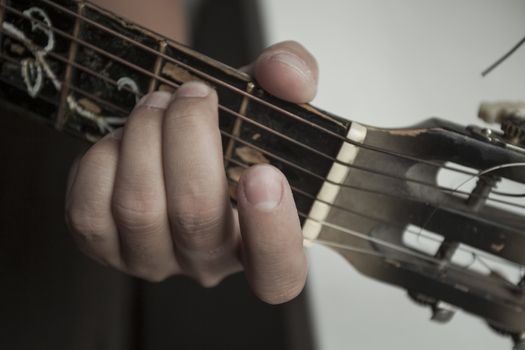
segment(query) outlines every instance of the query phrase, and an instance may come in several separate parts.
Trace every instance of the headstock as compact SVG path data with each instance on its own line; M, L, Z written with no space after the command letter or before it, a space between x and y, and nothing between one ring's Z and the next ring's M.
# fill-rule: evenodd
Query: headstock
M501 115L497 120L502 124L503 132L477 127L465 127L439 119L431 119L412 128L394 130L367 127L362 143L370 148L360 148L352 164L359 167L387 172L391 177L354 169L349 172L333 203L334 207L319 221L328 223L317 232L316 239L331 246L341 254L360 272L370 277L404 288L415 302L430 307L433 321L446 322L453 316L451 305L481 317L494 329L513 337L517 347L521 346L521 335L525 330L525 281L520 267L525 263L525 201L521 195L525 192L525 150L519 136L523 131L518 112L495 111ZM459 173L460 177L453 186L445 186L437 181L443 173ZM500 188L503 182L512 183L513 187L502 192ZM487 115L487 105L483 105L480 115ZM373 150L388 150L402 157ZM508 265L511 272L506 274L500 270ZM311 212L311 218L321 214Z

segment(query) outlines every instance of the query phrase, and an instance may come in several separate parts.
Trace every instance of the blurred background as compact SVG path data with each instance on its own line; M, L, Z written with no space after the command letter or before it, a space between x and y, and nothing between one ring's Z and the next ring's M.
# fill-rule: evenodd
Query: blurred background
M261 0L268 43L291 39L302 42L318 58L321 74L319 93L314 104L345 118L376 126L408 126L431 116L437 116L464 124L481 123L476 116L481 100L525 100L525 47L521 48L502 65L486 77L481 78L481 72L525 36L525 1L457 0L432 1L425 0L384 1L374 0ZM472 348L479 350L511 349L511 342L491 331L482 321L460 312L446 326L429 321L430 311L409 301L404 291L375 282L360 275L344 260L327 248L315 246L309 249L310 265L309 295L313 311L313 322L319 349L405 349L450 350Z

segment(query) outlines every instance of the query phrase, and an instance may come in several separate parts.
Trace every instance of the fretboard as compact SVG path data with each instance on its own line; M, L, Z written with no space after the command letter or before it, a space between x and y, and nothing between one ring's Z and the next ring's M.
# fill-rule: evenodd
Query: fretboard
M229 178L234 184L245 167L260 163L272 163L286 174L294 191L297 207L300 212L308 213L341 147L350 125L348 121L332 116L309 105L296 105L282 101L263 91L251 77L175 42L122 19L87 2L36 0L2 0L0 10L1 33L0 40L0 98L6 103L15 104L57 129L93 142L109 132L124 125L128 115L140 97L155 90L175 91L182 83L192 80L201 80L215 88L219 95L220 111L219 125L223 139L224 161Z

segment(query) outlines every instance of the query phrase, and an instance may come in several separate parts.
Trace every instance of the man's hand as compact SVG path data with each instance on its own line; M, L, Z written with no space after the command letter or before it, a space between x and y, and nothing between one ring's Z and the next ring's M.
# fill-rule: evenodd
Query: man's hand
M159 281L175 274L189 275L205 286L214 286L227 276L243 269L256 295L268 303L282 303L295 297L303 289L307 271L301 229L289 184L279 170L269 165L257 165L245 171L238 185L238 213L232 209L229 199L218 122L218 100L215 92L202 83L192 82L184 85L172 96L163 92L156 92L142 99L131 114L125 127L103 138L86 153L72 172L72 181L66 200L67 221L81 249L96 260L136 276L152 281ZM315 96L318 72L315 60L302 46L294 42L285 42L270 47L247 69L267 91L281 98L298 103L310 101Z

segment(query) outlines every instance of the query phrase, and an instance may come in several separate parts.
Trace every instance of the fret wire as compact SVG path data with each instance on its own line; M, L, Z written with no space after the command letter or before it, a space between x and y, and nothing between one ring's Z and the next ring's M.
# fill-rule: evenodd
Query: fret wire
M288 136L268 127L262 127L262 125L224 106L219 105L219 108L227 113L232 114L268 131L286 140L328 159L335 162L350 168L374 173L380 175L404 181L412 182L446 191L449 189L439 187L431 183L415 179L392 175L392 174L371 169L353 164L342 162L336 158L328 155ZM114 55L83 41L79 40L78 42L83 45L87 44L89 48L93 49L111 59L113 59L122 64L139 71L143 74L156 79L174 88L178 88L180 84L174 82L152 73L140 67L134 65ZM86 71L93 75L105 80L113 84L117 85L117 83L108 78L97 73L88 68L80 68L80 65L63 59L60 55L51 52L47 54L63 61L69 64L73 64L78 68ZM70 34L64 33L67 37ZM57 34L61 34L60 30ZM460 193L458 190L456 193ZM74 40L74 38L69 39Z
M52 52L48 52L47 55L58 60L64 64L71 65L76 68L83 71L88 74L92 76L105 81L108 83L113 84L118 88L118 83L110 78L107 77L87 67L75 62L69 60L63 57L59 54ZM123 86L122 89L139 97L143 97L141 95L127 86ZM0 32L3 33L13 39L17 40L19 39L11 35L11 33L7 32L2 28L0 26ZM42 47L36 46L39 50Z
M238 142L278 160L303 172L320 180L330 182L329 180L292 162L275 155L268 151L258 147L240 138L238 138L221 130L221 134L225 137L230 138L235 138ZM342 187L360 191L370 192L379 195L386 195L397 199L399 198L413 200L424 204L426 203L417 197L405 196L401 196L375 190L344 184L332 183ZM70 88L73 90L77 90L81 93L83 93L101 102L105 101L71 85ZM329 206L342 210L349 211L349 209L331 204L326 202ZM319 199L317 199L313 194L306 194L306 191L299 194L305 195L313 199L325 202ZM17 60L1 54L13 63L20 64ZM367 217L372 220L379 221L381 220L377 218ZM109 79L110 83L117 85L117 82ZM364 214L356 212L352 212L357 215L364 216ZM440 209L448 209L445 207L440 207ZM110 102L106 102L106 104L111 104ZM516 203L508 203L512 205ZM128 113L130 112L124 111Z
M157 89L158 83L158 79L157 81L156 76L159 76L161 72L162 65L164 61L163 57L159 55L159 56L156 57L156 60L153 72L155 76L154 78L151 78L150 82L150 86L148 90L150 94L151 93L153 92ZM167 45L166 41L161 41L159 47L160 45L159 53L164 54L167 47Z
M402 229L402 226L394 223L385 221L379 218L375 218L359 212L340 206L326 202L322 200L318 199L313 195L309 193L303 191L291 186L292 190L297 193L305 196L319 201L328 205L333 208L348 212L353 214L359 216L375 221L383 222L391 226L398 226ZM243 164L234 159L230 158L229 161L236 164L245 167L249 167L245 164ZM417 234L424 236L424 233L417 232ZM354 188L358 190L364 190L361 188ZM394 195L391 195L395 198L398 198ZM71 86L72 90L75 87ZM490 258L489 256L484 258ZM382 194L381 192L377 194ZM490 260L494 260L493 258Z
M306 120L295 114L260 98L254 95L249 94L242 90L180 61L164 54L160 54L157 50L153 49L114 30L98 23L84 16L79 16L74 12L62 6L48 0L38 0L53 7L61 10L67 13L71 16L79 18L85 22L90 24L134 45L156 55L160 55L166 60L176 64L204 78L214 82L241 95L245 96L287 116L320 130L343 141L362 148L396 157L423 163L434 167L446 169L468 175L475 175L475 173L426 160L392 151L383 149L375 146L362 144L318 125L313 122ZM170 42L180 45L164 36L155 34ZM97 7L92 7L89 1L85 1L85 3L97 11Z
M233 129L232 133L237 136L240 136L241 130L243 119L241 118L235 118ZM245 116L248 107L249 101L245 96L241 103L239 110L239 114ZM225 153L228 158L232 156L234 149L235 145L235 141L232 139L229 140ZM251 93L255 87L253 83L248 83L247 88L247 93Z
M492 198L487 195L483 196L445 187L439 186L419 180L398 176L359 166L342 162L294 139L275 130L257 122L226 107L219 105L219 109L229 114L253 124L286 140L333 161L341 164L347 167L403 181L414 182L424 186L447 192L465 195L473 195L477 197L491 200L495 202L521 208L525 208L525 206L495 198ZM180 84L156 75L140 67L134 68L134 65L129 63L110 53L89 44L95 50L113 59L112 56L119 62L131 68L142 70L144 74L161 81L174 88L178 88ZM103 80L118 87L118 83L112 79L104 76L92 70L74 62L70 62L58 54L49 51L48 55L60 60L63 62L72 64L77 68L85 71L90 74ZM384 195L393 196L392 194L379 192L373 190L355 187L349 185L336 183L332 184L361 191L376 192ZM76 40L65 33L57 29L58 34L63 34L71 40ZM408 200L415 200L421 203L426 203L424 200L413 197ZM141 97L141 95L124 86L124 89ZM331 182L320 175L316 174L314 175L320 179L325 179L326 182ZM300 170L307 170L295 164L294 167ZM11 36L9 32L5 32L3 28L0 28L6 35ZM40 22L52 30L55 28L46 25L44 22ZM78 39L79 44L88 44ZM270 157L274 155L265 151ZM20 16L27 18L24 14ZM400 198L400 195L395 198Z
M319 244L330 245L334 246L337 244L339 249L340 248L345 249L350 249L354 251L354 252L361 253L369 254L371 252L375 254L377 254L377 253L373 251L367 252L365 250L361 250L358 248L352 247L348 248L348 245L342 245L332 242L320 240L316 240ZM0 10L2 9L1 7L5 7L4 0L0 0ZM308 218L307 215L300 213L301 216ZM1 19L2 12L0 12L0 23L2 22ZM511 285L509 286L514 286L514 285L507 282L506 284ZM452 168L452 170L456 171L458 169ZM461 270L467 270L463 268L462 268ZM435 165L440 167L442 167L439 165ZM315 221L315 219L309 218L311 219ZM359 249L359 251L358 251L354 249ZM439 264L442 261L438 261ZM453 269L455 266L452 265ZM377 242L375 242L379 244L381 243ZM0 38L1 40L1 36L0 34ZM470 172L469 175L471 175Z
M292 192L320 202L327 205L332 208L339 210L376 222L380 222L387 225L396 227L400 229L404 229L405 225L366 214L341 206L317 198L314 195L290 185ZM75 86L68 82L60 82L64 86L68 86L69 89L97 101L97 102L108 106L125 114L129 113L129 111L115 105L110 102L89 93ZM225 160L246 169L250 166L237 160L224 156ZM0 52L0 56L14 64L20 65L20 62ZM426 233L411 232L415 234L419 234L423 237L431 239L431 237L424 234ZM484 256L485 259L495 261L495 258L488 256ZM471 251L460 246L460 250L471 253ZM116 85L116 81L112 83Z
M405 225L366 214L341 206L316 198L316 196L290 185L292 192L320 202L327 205L332 208L346 212L375 222L380 222L387 225L396 227L400 229L404 229ZM109 106L124 113L128 113L130 112L105 100L91 94L66 82L61 82L62 85L67 86L72 90L77 92L97 101L98 102ZM238 160L224 156L225 160L243 168L249 168L249 165L238 161ZM0 57L2 57L14 64L20 65L20 62L4 54L0 53ZM431 239L431 237L419 232L411 232L415 234L419 234L423 237ZM484 256L485 259L495 261L495 258L488 256ZM471 253L471 251L462 247L458 249Z
M41 21L35 20L55 32L66 37L71 40L75 40L82 45L100 53L111 59L152 78L155 78L172 87L177 88L181 85L154 74L148 71L143 68L130 63L117 56L105 51L102 49L84 41L71 37L69 34L48 25ZM370 172L376 173L376 174L392 178L396 178L405 181L417 183L426 186L446 191L446 189L424 181L397 176L388 173L375 170L340 161L333 157L329 156L302 143L297 140L297 144L304 147L311 152L315 152L320 155L325 156L332 161L339 163L347 167ZM12 10L18 14L18 15L27 18L24 14L14 9ZM230 113L239 116L239 114L228 109L228 113ZM7 7L9 11L12 8ZM442 167L445 169L448 167L444 166ZM96 72L95 75L99 75ZM223 106L222 109L226 109ZM456 193L460 193L458 190ZM470 195L467 192L466 195Z
M284 139L330 160L350 168L372 173L379 175L404 181L416 183L425 186L447 192L451 192L464 195L471 195L482 198L489 198L488 196L483 197L477 194L473 194L458 190L454 190L420 180L394 175L393 174L372 169L341 161L309 146L301 142L291 138L270 128L264 127L264 129ZM76 40L79 43L101 54L143 74L162 82L171 87L178 88L180 84L154 74L140 67L126 61L117 56L103 50L87 42L73 38L69 34L50 26L43 22L35 19L29 19L33 20L55 32L72 40ZM109 81L110 79L91 70L89 68L81 67L77 64L66 60L56 53L51 52L47 54L71 64L86 71L93 75L105 80ZM223 106L219 105L219 108L227 113L232 114L259 127L263 128L260 124L242 115ZM498 199L490 198L491 200L504 204L512 205L516 206L516 204ZM7 6L7 9L14 12L22 17L29 18L17 10ZM136 94L140 97L141 95L124 86L126 90ZM447 169L447 166L443 166L443 169ZM467 172L470 175L476 176ZM525 208L525 205L521 207Z
M57 119L55 125L56 129L61 130L63 129L67 121L67 109L66 105L67 97L69 94L69 87L72 76L73 68L71 64L67 64L63 81L68 85L63 87L60 93L60 103L58 107ZM68 62L75 62L78 49L78 43L75 41L70 41L69 43L70 45L68 58ZM77 38L80 32L80 27L81 21L76 17L73 32L73 37ZM82 15L84 7L83 3L77 3L77 10L79 15Z

